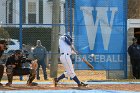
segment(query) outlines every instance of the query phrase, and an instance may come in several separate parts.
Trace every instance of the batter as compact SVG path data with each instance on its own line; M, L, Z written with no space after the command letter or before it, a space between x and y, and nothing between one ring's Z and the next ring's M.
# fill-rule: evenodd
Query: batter
M54 78L55 86L56 87L59 81L60 80L66 77L67 76L69 76L77 83L78 87L85 86L87 86L87 84L85 84L82 82L80 82L80 81L77 77L74 71L73 64L72 66L72 61L70 57L70 56L73 50L76 54L78 53L75 49L72 44L72 38L68 35L62 35L64 36L60 36L59 41L60 55L60 60L64 67L65 71L62 75L57 78Z

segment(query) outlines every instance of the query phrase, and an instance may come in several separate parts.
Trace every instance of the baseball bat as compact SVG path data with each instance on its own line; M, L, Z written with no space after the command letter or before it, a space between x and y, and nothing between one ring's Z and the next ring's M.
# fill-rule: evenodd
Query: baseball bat
M85 62L90 69L93 70L94 70L94 67L86 60L81 56L79 55L83 62Z

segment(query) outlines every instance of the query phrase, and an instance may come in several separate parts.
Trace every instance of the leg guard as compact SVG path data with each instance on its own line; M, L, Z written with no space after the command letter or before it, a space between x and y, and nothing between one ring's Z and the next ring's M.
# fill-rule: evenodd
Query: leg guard
M36 71L37 70L31 69L30 69L30 73L29 78L27 82L27 84L33 83L31 82L35 79Z
M11 82L12 84L13 74L13 67L11 66L7 66L6 73L7 71L8 82Z
M2 65L0 65L0 82L3 76L4 70L4 66Z

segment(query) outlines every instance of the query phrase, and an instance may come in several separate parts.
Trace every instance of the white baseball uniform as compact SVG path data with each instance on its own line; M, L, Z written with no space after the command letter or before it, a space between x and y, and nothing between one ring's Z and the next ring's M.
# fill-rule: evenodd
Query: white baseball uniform
M65 36L61 36L59 39L59 44L60 52L61 56L60 54L60 60L64 67L66 72L64 72L65 76L67 75L71 77L72 78L76 76L75 72L74 71L73 64L72 66L72 61L70 57L71 53L72 53L72 49L71 49L70 45L68 45L65 41Z

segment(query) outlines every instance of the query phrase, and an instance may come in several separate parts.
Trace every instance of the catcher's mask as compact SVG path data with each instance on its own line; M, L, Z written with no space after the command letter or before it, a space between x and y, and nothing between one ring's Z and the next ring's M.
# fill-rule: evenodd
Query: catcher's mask
M19 54L23 52L20 50L15 50L15 54Z
M18 59L20 59L20 61L23 57L23 55L22 50L15 50L14 54L17 55Z

